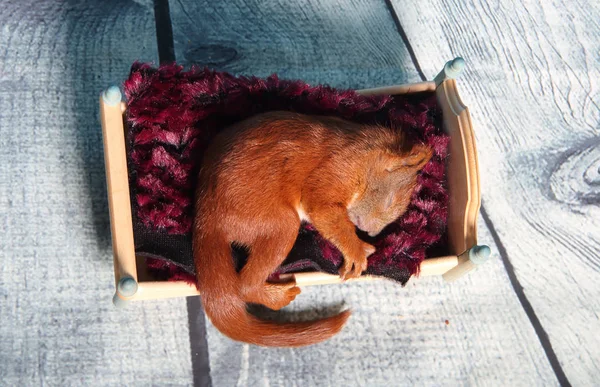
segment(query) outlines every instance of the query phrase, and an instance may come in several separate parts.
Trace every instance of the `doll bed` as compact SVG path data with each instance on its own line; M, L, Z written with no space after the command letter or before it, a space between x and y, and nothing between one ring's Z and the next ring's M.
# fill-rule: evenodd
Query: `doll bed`
M362 95L368 96L385 95L416 95L427 92L435 94L438 107L442 112L444 129L450 138L449 151L446 168L446 180L449 198L445 239L444 254L425 259L416 270L412 268L411 272L399 282L405 282L417 270L420 276L441 275L448 281L455 280L486 260L490 252L488 246L477 246L476 220L480 204L477 159L473 132L468 111L459 99L455 79L465 63L458 58L448 63L434 81L357 91ZM185 245L191 243L183 239L171 238L162 234L149 234L139 230L139 221L135 220L136 216L135 201L130 196L136 185L131 180L131 168L128 164L130 150L123 118L128 106L121 100L120 89L112 87L104 92L100 99L111 225L116 286L117 290L113 300L116 305L123 305L126 301L197 295L196 289L185 276L177 275L183 270L176 270L170 274L170 279L158 276L156 270L148 270L161 262L148 254L136 253L134 233L137 241L144 239L160 247L161 242L171 247L169 253L186 250ZM317 271L300 272L279 274L279 278L293 278L299 286L342 282L338 276ZM380 277L371 275L364 275L354 281L369 280Z

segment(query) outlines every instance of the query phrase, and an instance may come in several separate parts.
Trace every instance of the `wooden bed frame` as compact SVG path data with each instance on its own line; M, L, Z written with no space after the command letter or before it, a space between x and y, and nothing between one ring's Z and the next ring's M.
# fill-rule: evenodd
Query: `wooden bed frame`
M450 196L448 216L449 256L429 258L421 263L420 276L442 275L446 281L454 281L490 258L489 246L477 245L477 218L480 206L480 191L478 166L474 135L468 110L459 97L455 79L464 68L464 59L458 58L448 62L434 81L362 90L357 92L364 95L388 94L395 95L435 90L439 105L443 111L444 127L450 136L450 154L447 169L447 174ZM196 288L182 281L156 281L148 274L142 259L136 260L131 211L123 114L126 110L126 104L122 101L120 89L114 85L101 94L100 104L112 238L116 291L113 299L114 305L121 306L129 301L191 296L199 294ZM299 286L309 285L342 283L339 276L319 272L288 274L287 278L293 278ZM352 281L363 281L383 278L366 275Z

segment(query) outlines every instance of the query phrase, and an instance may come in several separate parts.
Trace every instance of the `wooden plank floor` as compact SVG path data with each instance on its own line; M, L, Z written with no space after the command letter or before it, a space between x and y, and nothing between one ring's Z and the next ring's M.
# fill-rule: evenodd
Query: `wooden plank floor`
M469 106L477 136L484 203L479 239L500 253L477 272L451 285L438 278L413 279L405 288L385 282L307 288L288 311L314 317L325 309L343 303L355 311L345 330L331 341L305 349L265 349L234 343L207 324L211 379L214 386L404 385L595 385L598 373L600 232L599 148L600 6L598 2L533 1L371 0L229 1L161 0L36 2L9 0L0 10L0 221L5 232L0 241L0 317L0 385L209 385L203 358L197 354L204 327L195 302L179 300L144 302L127 311L117 311L109 305L113 282L101 139L97 117L97 96L102 87L123 81L133 60L177 59L180 63L205 65L235 73L263 76L272 74L345 88L361 88L432 79L448 59L461 54L468 62L459 86L464 102Z
M416 282L407 289L399 289L384 283L308 289L295 307L309 307L343 299L352 303L355 313L346 330L329 344L301 350L266 350L233 343L209 327L209 343L213 381L218 385L305 384L343 385L388 384L401 376L404 383L547 384L566 381L556 375L544 346L512 287L501 261L497 260L475 275L459 283L446 285L433 278ZM423 5L415 3L413 14L402 16L419 25L413 53L403 44L402 35L407 34L409 45L414 33L394 23L393 8L383 1L353 1L343 6L333 1L269 2L235 1L224 3L186 1L171 2L171 12L177 60L205 65L236 73L266 75L276 72L285 77L330 84L334 86L358 88L420 80L418 63L410 55L419 54L428 58L430 80L452 56L451 50L429 45L426 50L418 44L441 41L447 45L456 43L446 41L447 32L440 30L430 31L426 20L415 21ZM478 95L466 94L475 100L495 92L494 83L478 78L477 89L491 88ZM498 183L487 178L487 169L482 167L485 194ZM479 114L493 114L489 106L480 99L476 105ZM464 36L465 45L475 44L485 36L481 31L477 36ZM450 329L441 323L442 314L451 314L454 325ZM459 14L463 20L453 20L458 26L474 22L468 14ZM482 240L493 245L493 238L483 225ZM493 169L493 163L484 151L482 165ZM425 5L428 13L436 13L439 4ZM470 91L474 88L466 77L460 85ZM475 124L478 135L487 126ZM490 63L472 63L487 69ZM408 320L396 319L397 315L408 315ZM402 4L398 4L397 13L402 14ZM449 5L444 12L454 14ZM538 133L540 140L548 137Z
M600 368L600 318L600 208L599 172L600 160L600 89L600 4L596 1L583 2L503 1L394 1L396 12L414 49L416 59L428 77L435 75L441 61L456 55L463 55L469 65L462 80L464 101L470 108L476 130L482 175L484 208L504 247L503 254L514 265L516 277L524 289L524 293L549 340L547 348L557 356L556 371L575 385L597 385Z
M282 78L301 78L310 83L331 83L338 87L361 87L387 85L391 82L405 82L416 79L412 64L407 60L408 54L395 30L389 13L382 1L353 0L342 4L336 1L222 1L171 1L171 13L176 56L181 64L203 64L220 70L264 77L276 72Z
M2 2L0 10L0 226L0 386L110 386L188 385L192 378L186 302L182 299L138 304L127 310L116 310L111 301L114 283L101 131L98 116L99 92L108 85L122 82L134 60L157 60L153 11L132 2L108 1L98 2L76 1L18 1Z

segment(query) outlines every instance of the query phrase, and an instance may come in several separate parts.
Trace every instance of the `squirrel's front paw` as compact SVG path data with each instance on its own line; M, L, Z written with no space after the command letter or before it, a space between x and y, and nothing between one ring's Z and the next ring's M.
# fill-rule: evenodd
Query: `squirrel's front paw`
M357 250L358 254L354 255L355 254L344 256L344 261L342 266L339 271L340 276L345 280L352 278L356 278L360 276L367 268L368 260L366 258L375 252L375 247L367 243L362 242L359 250Z

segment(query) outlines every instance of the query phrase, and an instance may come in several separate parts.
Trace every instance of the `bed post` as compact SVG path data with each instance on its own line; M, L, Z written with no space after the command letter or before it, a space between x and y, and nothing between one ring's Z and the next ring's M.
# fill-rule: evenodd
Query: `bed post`
M138 284L136 280L129 276L124 276L119 280L115 294L113 297L113 303L117 308L121 308L127 305L130 298L134 296L137 292L138 288Z
M463 276L488 260L491 254L491 249L486 245L476 245L458 257L458 265L446 272L443 277L446 282L452 282Z
M437 88L440 84L447 79L454 79L458 77L461 73L465 66L465 62L463 58L457 57L452 60L447 62L442 70L434 79Z

